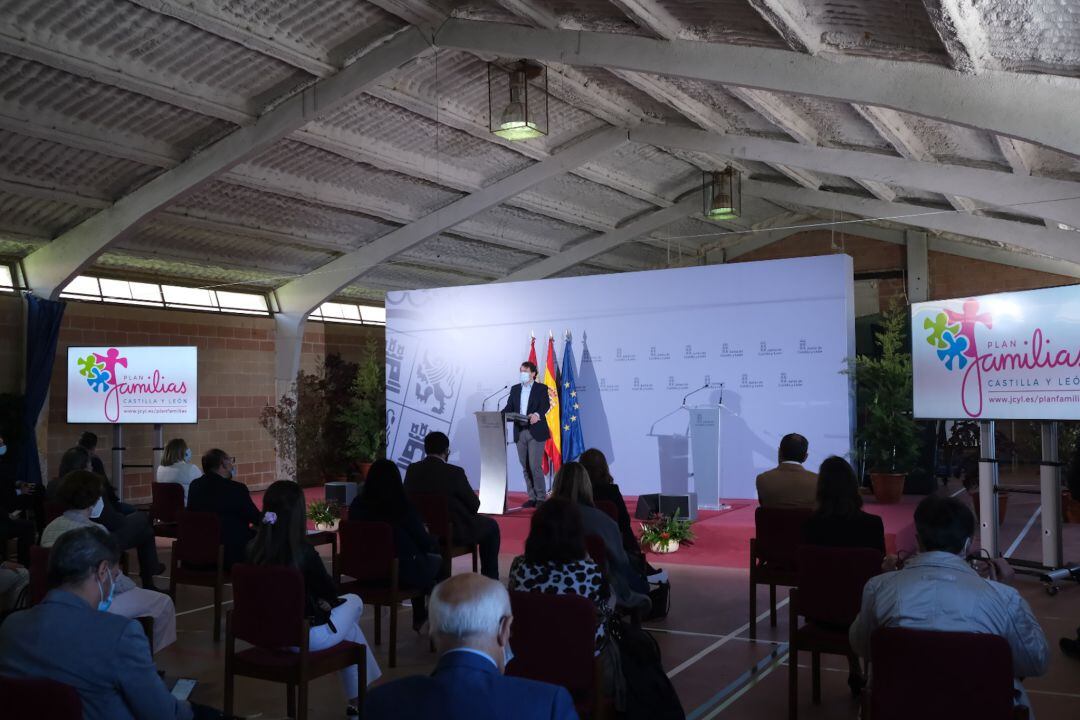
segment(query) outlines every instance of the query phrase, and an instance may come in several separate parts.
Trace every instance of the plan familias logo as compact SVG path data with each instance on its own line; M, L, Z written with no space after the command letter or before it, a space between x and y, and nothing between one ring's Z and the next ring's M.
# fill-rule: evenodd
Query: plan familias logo
M79 375L85 379L89 387L94 393L103 395L104 415L109 422L120 421L121 396L140 396L183 395L188 392L187 383L167 381L159 369L129 368L129 358L121 356L119 348L109 348L102 353L92 352L75 360Z
M963 303L962 313L947 309L939 313L933 318L924 318L923 329L929 331L926 340L934 348L939 359L949 371L963 370L970 362L978 359L976 336L976 325L982 325L989 329L993 327L990 313L980 313L978 300L968 300Z

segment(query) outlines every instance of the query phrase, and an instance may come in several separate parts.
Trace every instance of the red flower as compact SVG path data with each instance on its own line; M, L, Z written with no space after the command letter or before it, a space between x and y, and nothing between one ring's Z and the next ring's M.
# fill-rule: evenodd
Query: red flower
M670 538L670 533L664 532L662 533L661 534L661 538L665 540Z

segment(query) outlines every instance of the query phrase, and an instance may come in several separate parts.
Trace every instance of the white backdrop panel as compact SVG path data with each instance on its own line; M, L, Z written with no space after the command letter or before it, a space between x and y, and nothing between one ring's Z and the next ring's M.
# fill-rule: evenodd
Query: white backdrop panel
M828 455L850 452L853 410L845 359L854 353L853 271L848 255L821 257L389 293L387 297L387 368L388 444L393 457L402 467L422 455L422 436L431 430L443 430L451 437L452 461L464 467L475 485L479 476L477 433L473 415L485 397L516 381L519 364L527 357L530 331L537 335L537 353L542 375L549 331L555 332L557 361L561 367L564 331L571 331L585 446L603 449L623 492L632 495L688 485L687 413L680 409L684 395L708 382L724 384L721 417L721 488L725 498L755 498L755 474L775 465L778 440L786 432L799 432L809 437L812 468ZM510 452L510 489L525 489L513 447ZM716 388L694 395L689 404L718 403L722 392ZM716 498L698 498L703 506L715 505Z

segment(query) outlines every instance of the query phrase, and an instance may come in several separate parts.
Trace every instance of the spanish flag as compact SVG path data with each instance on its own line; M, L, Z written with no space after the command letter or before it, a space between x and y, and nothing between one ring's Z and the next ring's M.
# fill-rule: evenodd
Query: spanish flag
M550 473L554 475L560 468L562 463L561 442L561 419L559 393L559 381L556 370L557 366L555 353L553 336L549 333L549 339L543 383L548 389L550 408L546 416L546 420L550 433L550 437L546 443L542 467L544 473Z

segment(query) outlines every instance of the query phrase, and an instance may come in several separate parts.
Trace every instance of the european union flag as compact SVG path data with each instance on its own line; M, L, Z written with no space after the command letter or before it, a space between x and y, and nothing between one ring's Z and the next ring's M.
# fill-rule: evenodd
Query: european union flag
M570 336L567 334L562 360L562 367L560 393L560 399L562 434L562 459L564 463L576 460L585 450L580 420L580 407L577 394Z

